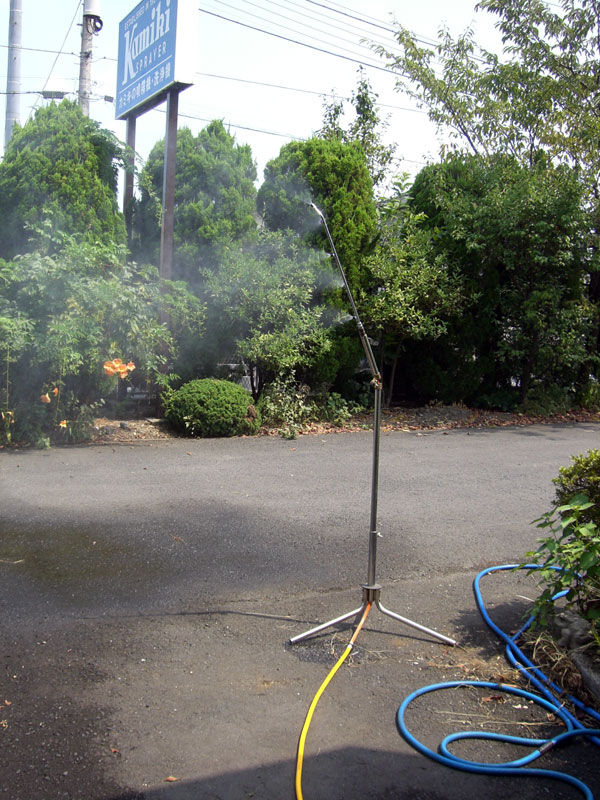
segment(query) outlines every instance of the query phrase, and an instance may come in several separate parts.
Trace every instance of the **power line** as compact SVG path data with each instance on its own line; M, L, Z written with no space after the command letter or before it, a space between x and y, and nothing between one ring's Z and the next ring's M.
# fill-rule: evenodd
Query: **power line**
M19 49L23 51L33 52L37 52L50 54L65 55L69 55L79 57L79 53L72 52L61 50L56 50L40 48L28 47L21 46ZM9 45L0 44L0 48L8 49ZM69 31L70 34L70 28Z
M0 95L12 95L10 96L17 95L40 94L43 93L39 90L27 90L25 91L0 91Z
M70 33L83 0L77 0L76 9L60 49L55 58L45 83L42 91L45 91L49 82L59 57L62 53L62 51ZM39 101L39 96L30 110L27 118L27 122L29 120Z
M226 124L228 127L284 138L286 138L298 141L304 141L307 139L288 133L284 133L266 130L243 125L228 121ZM182 113L180 112L177 116L185 118L208 123L214 121L214 118L211 119L190 114ZM156 106L153 110L166 115L166 110Z
M378 70L390 75L396 75L393 71L381 66L368 63L364 61L346 56L300 41L244 23L204 9L200 8L200 12L228 22L233 23L252 30L272 36L276 38L314 50L335 57L370 68Z
M345 34L358 35L363 39L365 32L355 26L345 28L331 23L332 17L321 14L316 15L307 13L300 4L291 0L287 0L287 4L283 4L274 0L262 0L271 5L285 10L293 14L301 15L302 19L309 19L319 23L321 27L316 30L323 33L323 25L326 24L328 32L332 30L340 31ZM285 16L274 11L279 17L301 25L311 30L315 30L314 26L310 26L303 21ZM355 44L355 42L335 35L336 34L329 34L347 43ZM257 6L247 0L242 1L255 7L264 8L263 6ZM294 10L292 7L303 9L299 12Z
M350 102L351 98L331 92L326 92L306 89L245 79L208 73L198 72L196 74L201 76L260 86L288 91L292 91L302 93L323 97L332 97ZM399 111L426 114L428 112L419 109L404 107L376 102L375 105L382 108L386 108Z
M379 23L383 21L375 22L371 22L363 17L354 16L354 14L348 13L348 9L344 10L338 10L322 2L317 2L317 0L304 0L308 3L315 6L321 7L334 13L342 15L360 22L386 31L387 32L393 32L388 26Z
M287 138L296 141L306 141L305 137L300 137L295 135L261 129L234 123L229 121L223 123L230 128L239 129L278 137ZM215 120L191 114L184 114L180 113L179 116L185 118L208 123ZM427 162L406 158L400 155L399 161L425 166ZM165 109L157 107L151 110L163 114L167 113Z
M394 35L394 29L385 25L380 19L376 22L370 22L368 18L355 16L354 14L349 13L349 9L346 9L342 6L338 6L339 10L316 0L304 0L313 5L322 7L336 14L342 15L360 22L367 25L378 28ZM413 32L412 34L416 41L431 47L436 46L437 43L427 37L421 36ZM372 17L369 19L377 19ZM331 5L338 5L334 3Z
M222 0L213 0L219 5L237 12L251 14L252 18L256 19L271 25L275 24L279 28L285 31L290 31L297 35L305 36L321 44L325 44L329 46L336 46L343 51L347 52L355 56L361 55L354 51L326 40L321 39L317 37L298 30L263 17L257 15L252 12L247 12ZM263 6L258 6L250 0L241 0L248 5L256 7L265 10ZM334 35L333 37L347 43L353 44L355 43ZM369 48L359 44L358 46L372 53ZM278 16L289 20L289 18L279 14ZM305 27L312 28L302 23L300 23ZM237 22L237 20L231 20L229 21ZM269 31L262 31L269 34ZM240 21L239 24L245 24ZM296 22L294 19L290 21ZM300 41L296 43L302 44Z

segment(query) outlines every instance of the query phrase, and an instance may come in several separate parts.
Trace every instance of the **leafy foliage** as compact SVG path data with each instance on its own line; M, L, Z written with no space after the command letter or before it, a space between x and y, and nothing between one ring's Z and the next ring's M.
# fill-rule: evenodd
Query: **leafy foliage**
M600 642L600 530L597 523L599 509L582 494L577 494L569 502L554 509L541 517L537 526L549 534L541 539L537 550L526 555L542 568L536 571L544 588L536 603L539 621L543 626L552 617L554 610L554 599L559 592L565 592L567 608L574 607L579 615L590 622L596 641Z
M254 185L256 170L249 145L238 145L220 121L213 121L196 136L187 128L178 130L177 145L174 234L175 240L175 276L198 284L200 266L212 268L214 264L214 247L244 237L256 228L255 212L256 192ZM140 176L141 196L135 215L136 241L133 246L137 259L157 263L160 243L160 220L163 177L164 139L153 147Z
M530 131L527 144L530 152L541 146L555 159L575 165L581 170L590 197L598 197L599 156L596 141L600 111L598 103L600 88L600 3L596 0L563 0L558 9L539 0L483 0L479 6L497 17L506 53L511 58L505 63L496 62L491 78L495 83L494 97L503 104L506 121L502 127Z
M421 47L412 33L397 24L398 51L375 48L398 74L397 89L414 97L427 110L431 120L452 137L451 148L471 153L482 158L511 156L518 164L539 173L540 163L547 165L550 182L555 182L559 165L571 168L579 183L581 194L577 237L573 239L573 249L586 248L585 268L589 274L584 288L591 305L567 308L558 301L553 290L540 293L539 302L542 307L559 309L562 319L556 318L555 333L573 344L582 340L581 325L590 329L589 341L600 341L600 278L597 240L600 221L600 156L596 141L600 114L600 0L564 0L559 4L549 4L540 0L482 0L477 7L495 15L504 46L501 56L477 47L471 30L455 39L442 29L437 47ZM552 400L548 393L549 375L539 384L534 380L530 389L522 383L520 397L534 407L548 407ZM574 362L581 366L581 379L595 372L595 344L584 367L579 350ZM533 335L534 349L538 347L533 307L537 299L532 292L527 327ZM510 395L504 387L486 387L483 394L492 400ZM523 360L527 358L520 330L518 342L507 342L507 350L521 350ZM544 235L539 219L531 218L538 235ZM462 349L463 343L455 340L452 347ZM540 349L548 351L548 343L542 343Z
M252 381L252 394L257 400L265 384L279 375L306 372L318 357L330 348L326 327L338 316L322 304L322 294L332 281L331 268L323 262L321 254L303 245L298 236L288 233L262 231L255 241L239 245L232 244L222 249L218 272L206 279L214 314L220 318L220 327L212 332L221 339L220 349L225 355L228 341L238 358L246 365Z
M543 625L552 617L553 607L552 598L559 592L566 591L567 605L575 608L580 615L591 623L591 630L596 640L600 645L600 450L592 449L586 453L571 457L571 464L560 469L558 477L554 479L556 494L553 509L535 522L547 535L540 540L540 545L536 551L526 555L541 566L540 575L544 589L536 604Z
M445 28L439 32L439 43L436 47L420 46L415 36L396 22L396 36L400 52L389 51L382 47L374 47L398 74L397 88L413 97L428 110L430 118L442 129L452 132L459 147L467 147L472 153L485 156L497 153L511 155L524 164L532 165L542 149L554 159L582 167L590 178L590 188L596 185L599 173L596 134L598 121L600 5L597 0L563 0L559 9L540 0L482 0L477 7L496 15L504 47L503 58L477 46L470 29L454 40Z
M593 349L592 326L593 313L583 293L584 277L589 251L584 247L586 224L578 175L566 167L553 167L542 158L531 167L524 167L508 156L495 156L488 159L456 155L437 165L425 168L416 178L412 191L414 212L425 215L423 223L433 233L436 253L442 255L450 276L459 283L464 302L461 315L450 324L447 335L426 354L418 346L414 353L422 386L437 387L441 399L507 405L526 402L531 392L554 385L572 393L581 375L588 373Z
M396 367L403 345L409 341L433 341L446 333L448 320L458 314L462 302L457 278L450 275L443 253L436 252L431 231L423 226L424 214L416 214L405 208L402 214L384 219L383 230L376 247L365 263L372 275L373 291L362 294L360 300L367 323L393 351L389 381L388 405L393 394Z
M258 208L269 230L292 230L302 236L306 242L327 251L329 246L319 219L309 204L312 200L326 215L336 249L346 272L351 288L355 291L366 278L361 266L361 259L368 250L376 231L376 213L372 182L362 147L357 141L343 142L335 138L313 138L303 142L291 142L282 148L278 157L269 162L265 169L265 178L257 197Z
M592 519L600 526L600 451L596 449L591 449L586 454L582 454L572 457L572 465L560 468L558 477L553 481L556 486L556 505L563 505L571 501L576 495L584 494L593 505L585 517L586 521Z
M14 411L15 436L34 441L64 421L73 428L82 406L89 406L114 389L114 382L103 375L102 366L106 359L124 355L134 360L138 368L135 374L137 383L160 380L176 347L174 336L158 318L172 312L180 327L187 326L199 332L204 318L203 306L181 285L171 283L162 286L154 269L138 269L134 263L124 267L122 247L83 243L76 238L63 235L53 240L52 255L37 251L27 254L10 263L4 271L6 282L0 289L1 324L0 329L0 352L5 358L6 382L3 388L5 408Z
M244 435L256 433L260 425L260 415L255 407L249 394L244 388L232 382L215 379L201 379L188 382L175 391L167 391L164 396L165 418L175 429L191 436L214 437Z
M353 92L350 102L355 112L355 118L345 129L342 125L345 109L343 100L335 100L324 104L324 123L317 135L321 138L338 140L342 142L358 142L363 150L374 187L380 187L385 184L389 177L389 169L393 161L395 145L385 145L382 140L382 135L388 126L386 121L381 120L377 107L378 95L373 91L369 81L364 73L364 69L360 66L357 89Z
M339 426L347 422L352 415L363 410L362 406L346 399L336 392L313 392L307 384L298 382L294 374L278 375L268 386L261 396L258 405L261 412L263 423L273 427L278 427L280 435L288 439L294 439L308 423L320 421L327 421Z
M315 417L315 405L310 396L310 387L306 384L298 384L293 374L277 375L269 384L261 396L258 404L263 422L269 426L278 428L280 435L287 439L294 439L305 425Z
M50 220L54 230L70 234L78 234L87 242L103 241L118 244L125 243L125 225L116 203L116 166L122 158L121 148L112 134L99 128L98 124L82 115L78 105L65 100L59 105L52 104L37 110L36 115L22 127L15 126L0 167L0 253L7 258L41 247L36 231L41 223ZM45 238L45 245L53 240Z

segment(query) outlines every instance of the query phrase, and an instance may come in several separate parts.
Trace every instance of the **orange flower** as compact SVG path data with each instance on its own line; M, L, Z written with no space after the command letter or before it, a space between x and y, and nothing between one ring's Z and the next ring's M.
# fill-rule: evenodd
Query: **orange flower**
M62 428L66 428L67 426L67 422L66 420L62 420L59 424L60 427Z
M116 366L115 366L114 362L110 361L106 361L105 363L104 361L104 370L107 375L112 376L116 374L117 370Z
M44 394L40 397L41 402L45 404L49 404L51 401L51 399L48 393Z
M104 362L104 370L107 375L112 376L118 374L120 378L124 379L129 375L127 374L135 368L135 364L130 361L126 366L123 362L121 358L116 358L111 361Z
M58 387L55 387L52 391L52 392L55 397L59 394L59 390Z

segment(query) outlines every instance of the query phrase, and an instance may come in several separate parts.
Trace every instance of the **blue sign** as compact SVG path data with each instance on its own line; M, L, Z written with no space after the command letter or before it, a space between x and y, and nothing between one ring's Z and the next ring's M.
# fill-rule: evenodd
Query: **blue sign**
M181 60L178 51L179 41L178 32L183 28L185 13L177 14L181 6L185 6L185 0L143 0L120 22L116 100L116 119L126 118L135 109L146 110L161 101L167 89L179 82L190 85L189 75L178 77L178 64Z

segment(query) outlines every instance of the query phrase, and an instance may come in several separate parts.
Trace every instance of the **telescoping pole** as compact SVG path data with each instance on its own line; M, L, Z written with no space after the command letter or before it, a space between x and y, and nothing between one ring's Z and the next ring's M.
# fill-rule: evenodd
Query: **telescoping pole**
M377 541L380 535L377 529L377 515L381 414L382 378L374 357L371 345L361 320L348 282L323 213L314 203L310 204L322 221L329 242L332 254L346 290L362 344L372 375L372 384L374 388L373 453L372 464L371 504L367 582L362 586L363 594L361 606L291 638L290 643L295 644L363 612L369 604L375 605L383 614L434 637L439 640L451 645L458 644L455 640L413 621L385 608L380 601L381 588L376 582L376 565Z

